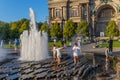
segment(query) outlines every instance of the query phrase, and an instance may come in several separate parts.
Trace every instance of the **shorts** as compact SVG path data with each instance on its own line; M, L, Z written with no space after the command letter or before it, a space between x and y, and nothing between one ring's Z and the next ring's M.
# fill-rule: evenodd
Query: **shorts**
M61 55L57 55L58 58L61 58Z
M73 53L74 58L76 56L78 56L78 53Z

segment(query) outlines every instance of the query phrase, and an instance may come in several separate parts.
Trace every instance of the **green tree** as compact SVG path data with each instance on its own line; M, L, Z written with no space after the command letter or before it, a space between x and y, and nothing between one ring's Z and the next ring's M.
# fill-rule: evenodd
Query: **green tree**
M3 27L6 23L2 21L0 21L0 27Z
M75 26L72 20L68 20L65 25L64 28L64 29L63 33L65 38L70 38L74 35L75 31Z
M47 23L45 21L41 26L40 31L43 31L48 32Z
M108 25L105 32L106 32L106 36L110 37L111 38L116 37L114 36L119 36L119 31L117 26L115 22L116 21L111 20L108 24Z
M18 30L18 29L17 25L18 26L17 22L12 22L10 23L11 29L12 30Z
M2 32L4 31L2 31L4 26L5 26L6 23L2 21L0 21L0 38L2 38Z
M10 35L11 39L19 38L20 32L19 34L19 30L18 23L17 22L14 22L10 23L10 28L11 32Z
M37 25L38 25L38 29L39 31L43 23L42 22L38 22Z
M57 22L55 23L54 23L52 27L50 29L50 36L53 37L58 37L58 38L62 37L62 27L61 29Z
M5 23L1 29L1 38L5 40L11 39L10 38L10 27L8 23L6 23L6 25Z
M10 35L12 39L19 38L20 34L25 30L28 30L29 28L29 20L28 20L24 18L22 19L21 20L10 23L10 25L11 29L10 27L11 31Z
M23 19L18 22L19 30L20 35L24 30L28 30L29 28L29 23L30 21L26 19Z
M79 35L83 36L84 37L90 36L89 35L89 30L87 22L84 20L82 20L79 24L76 30L76 34Z

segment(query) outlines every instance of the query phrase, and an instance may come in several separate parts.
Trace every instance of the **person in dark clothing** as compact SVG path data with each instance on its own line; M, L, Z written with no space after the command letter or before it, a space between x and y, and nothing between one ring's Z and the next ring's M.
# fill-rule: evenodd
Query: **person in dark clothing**
M66 47L66 40L64 39L63 38L62 43L63 47Z
M112 52L113 50L113 40L109 40L109 52Z
M61 40L62 45L64 48L64 40Z
M66 39L64 39L64 47L66 47Z

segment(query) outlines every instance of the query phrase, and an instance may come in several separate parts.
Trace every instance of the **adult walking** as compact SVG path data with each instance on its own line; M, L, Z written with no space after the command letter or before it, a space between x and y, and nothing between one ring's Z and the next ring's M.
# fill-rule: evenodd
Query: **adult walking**
M63 39L62 42L63 47L66 47L66 39Z
M18 47L19 43L20 42L16 39L15 38L14 45L14 50L16 51Z
M81 53L80 48L80 46L79 48L77 43L75 43L72 49L73 51L74 61L74 65L76 65L78 59L78 55L80 51Z
M113 49L113 40L110 39L109 42L109 52L112 53Z
M4 48L4 40L1 40L1 47Z

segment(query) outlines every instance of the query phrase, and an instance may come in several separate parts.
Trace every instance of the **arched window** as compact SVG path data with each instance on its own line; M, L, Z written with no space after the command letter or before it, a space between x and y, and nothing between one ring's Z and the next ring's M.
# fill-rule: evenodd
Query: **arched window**
M103 9L99 12L98 18L111 18L115 16L115 10L114 9L110 7L107 7Z

